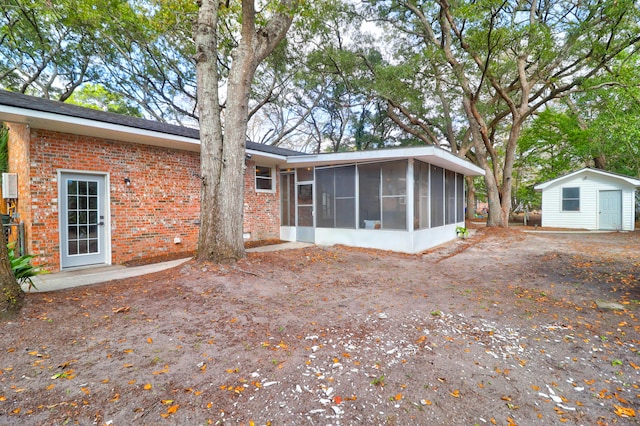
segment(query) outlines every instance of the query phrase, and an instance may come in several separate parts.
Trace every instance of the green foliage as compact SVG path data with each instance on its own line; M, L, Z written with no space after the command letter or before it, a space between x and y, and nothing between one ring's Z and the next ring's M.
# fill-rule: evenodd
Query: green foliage
M371 381L371 385L384 387L385 376L383 375L380 376L375 378Z
M15 252L15 243L7 243L8 256L12 270L17 281L20 285L28 283L28 289L31 290L32 288L37 289L32 280L33 277L42 274L48 273L46 270L33 266L31 262L34 257L33 255L27 255L17 256Z
M520 169L535 170L538 183L586 166L602 168L614 172L632 176L640 176L640 90L637 82L640 78L640 55L620 56L618 60L613 62L608 71L582 83L580 90L537 115L524 131L519 141L519 165Z
M0 125L0 173L4 173L8 171L8 129L4 125Z
M122 95L108 91L105 87L99 84L93 84L89 83L84 85L73 93L66 102L93 109L111 112L136 117L143 117L139 107L130 104Z
M104 0L89 3L77 0L64 0L53 2L46 0L7 0L0 3L0 75L2 75L2 87L21 92L56 99L65 100L81 82L99 78L97 59L98 46L108 41L99 39L97 30L105 15L117 16L117 11L113 9L114 1ZM96 15L102 6L109 11L97 21Z
M2 289L4 298L9 306L14 307L18 306L19 299L17 295L8 288L7 289L6 287Z
M469 235L469 230L465 227L457 226L456 229L456 234L459 238L464 239L466 239Z
M0 87L36 96L65 101L87 82L98 82L110 95L117 94L122 101L98 97L110 107L104 109L136 116L140 116L140 109L130 105L137 104L150 115L161 121L181 121L188 117L195 118L195 68L193 63L194 45L191 35L192 18L197 10L196 2L185 0L155 0L151 2L130 2L126 0L60 0L53 2L46 0L8 0L0 3ZM80 105L94 102L78 99Z

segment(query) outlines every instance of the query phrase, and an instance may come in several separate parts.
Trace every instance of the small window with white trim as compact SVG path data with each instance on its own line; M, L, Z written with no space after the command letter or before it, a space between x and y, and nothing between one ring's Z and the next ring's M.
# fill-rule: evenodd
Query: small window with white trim
M562 211L580 211L580 187L566 187L562 189Z
M255 168L255 187L257 192L275 192L274 177L274 169L271 167L256 165Z

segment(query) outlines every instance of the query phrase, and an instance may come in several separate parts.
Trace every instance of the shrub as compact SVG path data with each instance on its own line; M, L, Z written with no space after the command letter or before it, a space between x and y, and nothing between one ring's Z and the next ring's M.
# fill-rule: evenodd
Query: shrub
M34 257L33 255L23 255L16 258L15 247L15 243L9 243L7 245L9 261L16 280L21 285L27 283L29 292L32 288L37 289L32 280L32 277L42 274L47 273L47 271L33 265L31 262Z

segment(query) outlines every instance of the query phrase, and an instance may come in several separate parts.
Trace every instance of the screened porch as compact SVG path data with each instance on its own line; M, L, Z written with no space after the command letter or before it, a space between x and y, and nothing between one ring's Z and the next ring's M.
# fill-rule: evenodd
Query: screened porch
M316 164L312 167L300 167L283 170L280 176L281 216L281 240L306 241L325 245L342 244L352 246L416 253L455 238L457 226L464 226L465 201L464 176L482 174L477 167L449 154L454 159L448 169L440 154L433 162L425 161L429 156L419 158L362 159L348 163L344 154L341 164Z

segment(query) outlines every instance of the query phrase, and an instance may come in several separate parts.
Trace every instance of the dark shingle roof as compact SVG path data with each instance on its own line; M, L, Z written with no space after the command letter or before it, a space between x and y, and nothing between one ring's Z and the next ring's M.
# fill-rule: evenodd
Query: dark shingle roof
M246 148L251 150L283 156L287 156L308 155L305 153L280 147L269 145L257 143L256 142L246 141Z
M199 130L192 128L170 124L91 109L58 101L44 99L4 90L0 90L0 105L28 109L36 111L45 112L101 122L144 130L191 138L199 140ZM300 155L305 153L274 146L247 141L246 147L251 150L283 156Z

